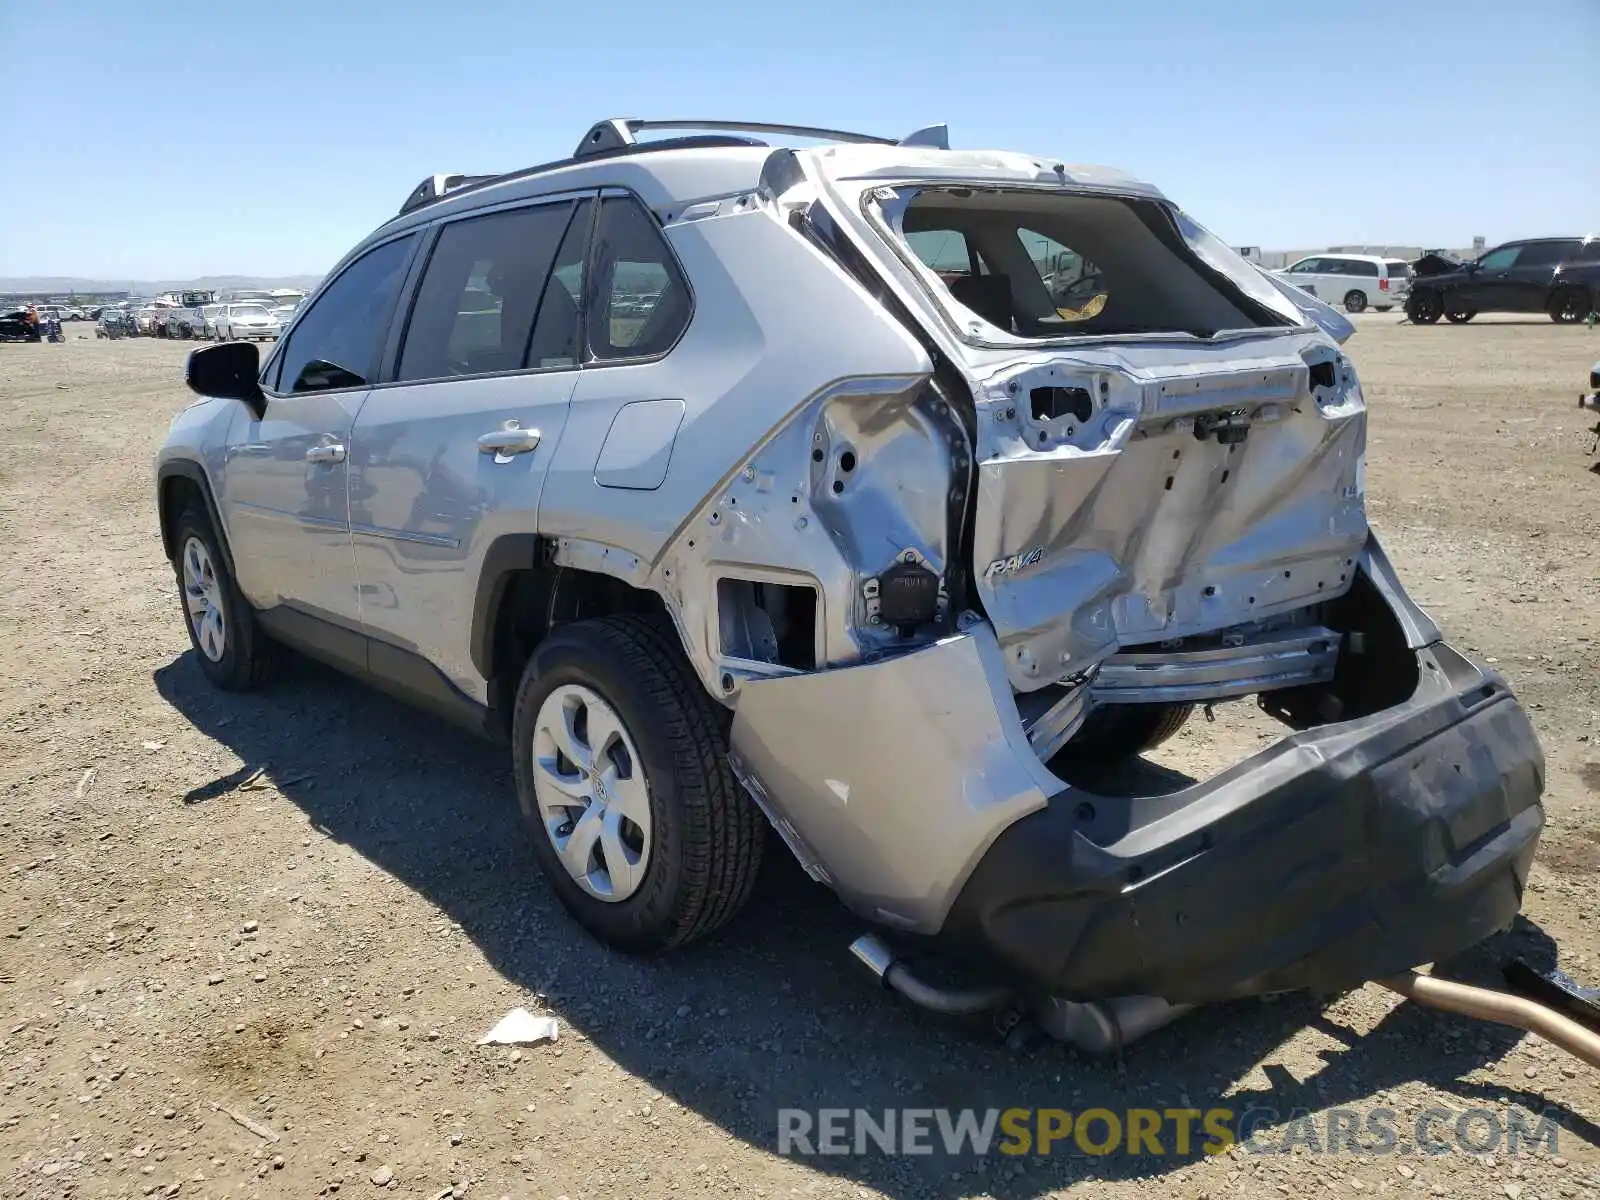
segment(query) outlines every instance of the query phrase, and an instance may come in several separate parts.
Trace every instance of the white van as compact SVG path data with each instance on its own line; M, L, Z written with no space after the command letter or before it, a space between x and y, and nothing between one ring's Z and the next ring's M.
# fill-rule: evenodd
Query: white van
M1282 277L1330 304L1341 304L1348 312L1359 313L1370 307L1382 312L1403 304L1410 284L1410 266L1405 260L1360 254L1324 254L1301 259L1279 272Z

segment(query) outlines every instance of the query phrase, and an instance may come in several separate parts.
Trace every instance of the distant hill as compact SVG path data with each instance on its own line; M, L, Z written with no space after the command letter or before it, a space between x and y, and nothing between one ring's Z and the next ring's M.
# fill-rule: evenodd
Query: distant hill
M308 291L321 281L322 275L303 274L281 277L261 277L230 275L148 281L70 277L0 277L0 293L47 293L56 294L118 292L129 291L136 295L150 295L174 289L266 289L281 288Z

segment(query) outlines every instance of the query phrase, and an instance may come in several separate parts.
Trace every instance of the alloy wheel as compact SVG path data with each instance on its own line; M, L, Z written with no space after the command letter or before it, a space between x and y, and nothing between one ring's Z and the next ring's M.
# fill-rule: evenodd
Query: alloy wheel
M187 613L196 644L207 658L215 663L222 659L227 647L227 628L222 603L221 586L208 550L199 537L189 537L184 545L182 555L183 590Z
M594 690L578 683L557 687L541 704L535 720L532 749L534 789L542 824L564 868L585 892L605 902L619 902L634 894L643 882L651 851L650 797L642 762L634 742L616 710Z

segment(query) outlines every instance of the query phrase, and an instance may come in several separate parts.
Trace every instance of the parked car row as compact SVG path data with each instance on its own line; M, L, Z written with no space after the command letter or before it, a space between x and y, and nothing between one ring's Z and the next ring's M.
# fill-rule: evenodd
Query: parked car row
M291 319L303 300L301 295L275 301L254 299L228 302L209 300L186 306L179 302L160 300L134 308L107 308L100 311L96 336L143 336L188 340L274 340Z
M1416 324L1433 324L1442 318L1454 323L1465 323L1481 312L1544 313L1559 324L1582 321L1595 311L1600 293L1600 235L1583 238L1542 238L1503 243L1468 263L1440 250L1431 250L1412 262L1388 256L1334 253L1307 256L1272 274L1352 314L1374 309L1383 313L1400 306Z

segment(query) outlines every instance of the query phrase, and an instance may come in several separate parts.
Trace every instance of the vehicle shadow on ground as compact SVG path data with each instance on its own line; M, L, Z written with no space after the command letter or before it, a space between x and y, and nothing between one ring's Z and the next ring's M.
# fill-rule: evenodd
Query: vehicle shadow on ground
M283 683L251 696L219 694L202 677L190 651L153 674L159 693L196 728L238 754L246 767L191 790L187 804L222 804L259 769L327 835L347 844L441 909L511 984L545 995L552 1010L627 1071L759 1150L777 1154L780 1109L1043 1109L1215 1108L1271 1110L1284 1122L1297 1110L1355 1109L1363 1121L1377 1094L1420 1080L1453 1095L1456 1109L1513 1105L1544 1113L1580 1139L1600 1143L1600 1130L1534 1092L1459 1081L1463 1075L1503 1057L1521 1035L1400 1004L1365 1033L1338 1026L1311 997L1243 1002L1198 1012L1113 1057L1095 1058L1052 1043L1023 1055L1008 1050L986 1021L954 1022L915 1010L877 987L846 951L861 926L796 867L776 842L757 894L743 916L719 936L662 959L637 960L603 950L566 918L525 848L505 752L313 664L296 662ZM1046 1157L997 1153L980 1156L850 1154L809 1157L809 1166L901 1197L1030 1197L1086 1179L1134 1179L1173 1170L1201 1154L1199 1125L1187 1156L1167 1137L1160 1156L1085 1153L1067 1138ZM1554 945L1536 926L1523 923L1453 966L1452 972L1493 984L1497 963L1517 955L1542 968L1555 964ZM1301 1079L1272 1061L1286 1040L1310 1024L1326 1036L1320 1068ZM1400 1141L1407 1142L1416 1114L1400 1114ZM1283 1134L1267 1132L1256 1143L1279 1146ZM1250 1154L1231 1157L1244 1171Z

